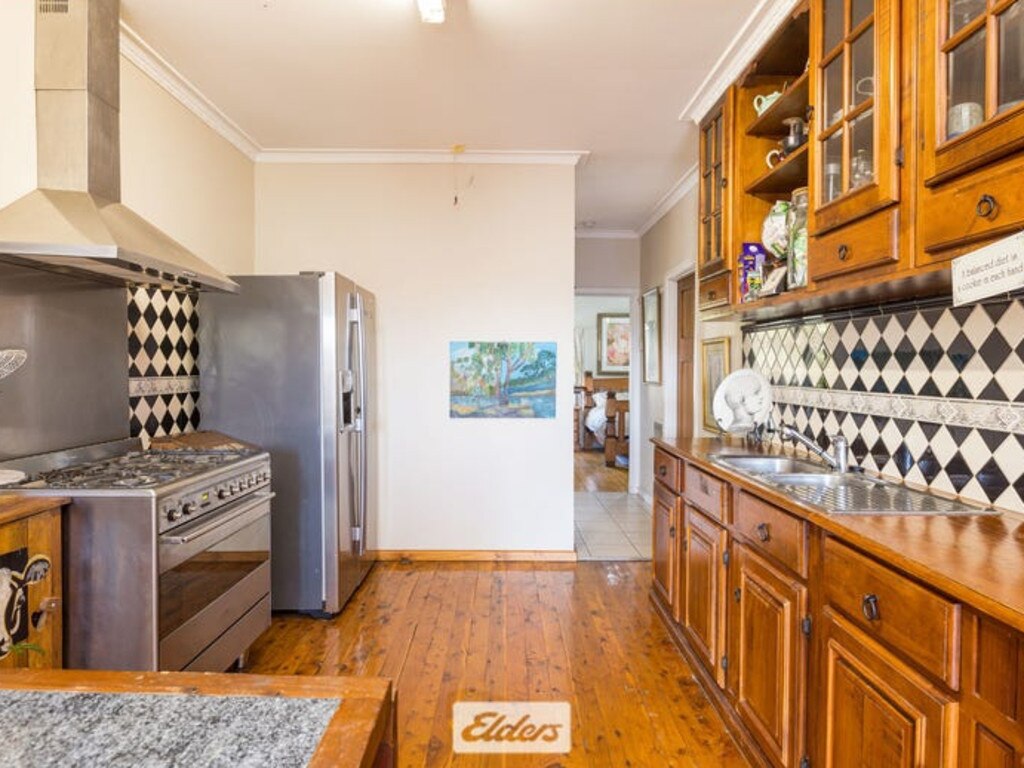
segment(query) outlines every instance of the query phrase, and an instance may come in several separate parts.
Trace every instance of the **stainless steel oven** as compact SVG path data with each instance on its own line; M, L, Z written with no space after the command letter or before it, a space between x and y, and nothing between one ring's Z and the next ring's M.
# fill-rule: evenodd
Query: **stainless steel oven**
M137 441L125 441L18 460L16 467L29 478L3 491L29 495L65 495L71 498L63 519L64 561L64 657L67 668L127 670L168 670L223 671L244 655L250 644L271 624L271 471L269 454L255 449L139 451Z
M270 519L272 492L258 492L236 503L161 535L158 541L158 623L160 668L218 670L230 664L236 644L227 639L221 652L218 643L226 628L245 623L248 613L258 622L269 610L270 580Z

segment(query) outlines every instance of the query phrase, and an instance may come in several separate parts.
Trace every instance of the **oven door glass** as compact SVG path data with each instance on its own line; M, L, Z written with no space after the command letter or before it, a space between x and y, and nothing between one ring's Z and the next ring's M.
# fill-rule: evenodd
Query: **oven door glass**
M186 663L227 629L270 591L270 494L263 494L203 517L191 524L166 533L160 537L159 626L161 668L165 668L168 654L177 661Z

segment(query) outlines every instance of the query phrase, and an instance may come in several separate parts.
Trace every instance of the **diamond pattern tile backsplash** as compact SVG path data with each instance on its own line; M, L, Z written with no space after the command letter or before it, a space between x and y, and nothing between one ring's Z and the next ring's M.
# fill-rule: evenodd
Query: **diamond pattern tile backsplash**
M957 308L932 302L832 315L788 323L753 326L744 330L744 363L763 372L773 385L776 421L791 424L826 448L830 435L845 434L857 463L866 469L981 502L1024 512L1024 301L1002 300L990 303Z
M196 296L157 289L137 288L127 291L127 320L129 363L129 414L131 435L142 437L147 444L150 438L192 431L199 425L198 319Z

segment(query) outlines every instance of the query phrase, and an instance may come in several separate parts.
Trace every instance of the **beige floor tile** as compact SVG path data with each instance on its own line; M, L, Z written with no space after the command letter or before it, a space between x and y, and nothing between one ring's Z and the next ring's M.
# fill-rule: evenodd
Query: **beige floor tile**
M628 544L633 546L626 534L620 530L616 531L589 531L583 533L583 538L588 546L601 545Z
M585 537L588 533L603 532L613 532L624 536L621 528L613 520L584 520L580 522L580 530Z

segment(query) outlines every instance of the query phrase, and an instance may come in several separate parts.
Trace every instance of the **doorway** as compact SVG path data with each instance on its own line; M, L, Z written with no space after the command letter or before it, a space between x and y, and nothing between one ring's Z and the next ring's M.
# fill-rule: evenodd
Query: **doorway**
M694 276L692 273L678 280L678 325L676 337L678 348L677 353L678 367L677 394L678 398L676 435L680 438L691 438L695 436L694 427L695 410L694 401L694 363L696 331L696 289Z
M630 493L630 471L631 399L634 395L639 340L634 330L638 326L636 294L577 294L575 305L575 358L574 459L575 541L577 557L582 560L641 560L650 558L650 511L640 497Z

